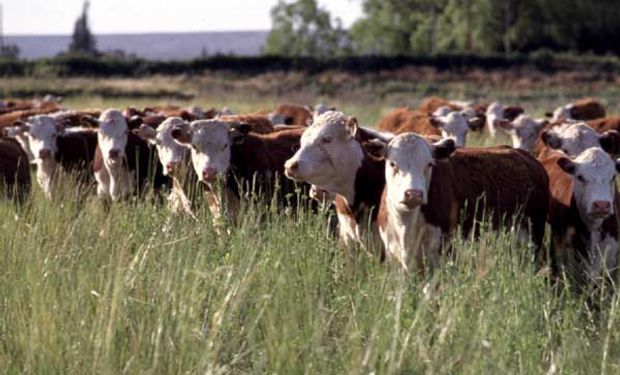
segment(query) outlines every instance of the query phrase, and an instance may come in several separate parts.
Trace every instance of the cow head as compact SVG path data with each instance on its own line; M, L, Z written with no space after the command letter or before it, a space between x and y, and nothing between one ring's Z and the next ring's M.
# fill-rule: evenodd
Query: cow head
M444 139L432 144L428 142L422 137L414 133L404 133L395 137L388 143L383 143L383 154L386 159L385 175L386 179L386 197L390 206L395 207L398 211L405 212L428 203L428 194L431 181L432 169L436 161L450 156L455 150L455 142L451 139ZM373 143L380 144L378 139Z
M119 110L113 109L108 109L101 114L99 118L98 144L103 156L104 162L108 165L119 165L126 155L125 151L128 139L129 128L126 119Z
M467 133L470 128L469 122L465 116L459 111L455 111L448 114L448 115L441 117L431 117L430 121L432 125L438 127L441 131L443 138L448 138L453 139L457 147L464 147L467 139Z
M616 154L620 153L620 133L614 130L607 131L601 134L598 133L584 122L579 122L575 123L565 123L542 132L541 135L542 140L546 146L552 149L560 150L570 157L575 157L587 149L593 147L601 147L610 154Z
M178 144L191 149L191 157L194 168L200 181L207 183L212 183L216 181L218 177L225 175L228 171L231 161L231 146L242 142L245 136L250 132L251 128L248 124L242 123L231 124L217 119L195 121L188 125L175 126L171 131L171 136Z
M548 122L546 119L540 119L536 120L527 115L521 114L514 121L502 120L496 122L496 126L497 126L511 136L514 148L529 151L533 149L539 133Z
M356 138L359 127L356 117L346 117L342 112L328 111L314 119L312 125L307 128L302 135L299 150L285 164L285 172L287 177L300 181L304 181L320 186L329 191L343 195L348 199L352 199L355 176L362 163L364 156L361 144Z
M7 135L14 137L19 141L22 137L20 144L32 154L34 163L55 164L55 156L58 151L56 138L64 132L64 126L56 121L53 117L45 115L32 116L26 122L20 121L13 124L15 125L7 130ZM27 140L27 142L24 141L24 136Z
M497 102L492 102L487 108L485 113L486 115L486 123L489 130L492 136L494 136L497 127L499 122L504 119L504 106Z
M600 221L614 213L615 179L615 175L620 169L620 165L618 161L614 161L605 151L598 147L592 147L583 152L573 160L563 157L558 160L558 165L567 173L573 176L573 193L578 209L583 220L587 223L593 223L600 225Z
M180 118L176 117L171 117L163 121L155 130L153 127L143 124L133 132L150 144L156 147L159 160L163 168L164 175L173 175L175 171L184 161L187 154L187 149L175 141L171 134L173 129L187 126L187 123Z

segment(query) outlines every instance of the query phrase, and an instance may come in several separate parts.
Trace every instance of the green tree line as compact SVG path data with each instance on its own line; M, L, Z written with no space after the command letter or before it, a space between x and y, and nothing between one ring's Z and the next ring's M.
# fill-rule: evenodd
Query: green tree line
M343 30L338 19L332 18L328 11L318 6L316 0L300 0L288 1L280 0L272 10L272 28L264 53L294 56L361 54L399 55L443 53L450 52L466 53L529 52L544 49L556 51L589 52L600 54L620 54L620 0L357 0L362 2L363 16L348 30Z

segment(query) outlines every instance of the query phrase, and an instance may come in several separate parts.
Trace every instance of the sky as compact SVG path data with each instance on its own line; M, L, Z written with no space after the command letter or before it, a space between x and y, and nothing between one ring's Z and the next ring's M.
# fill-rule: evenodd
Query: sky
M225 31L252 30L268 30L270 26L270 10L278 0L91 0L89 13L91 30L96 34L160 32ZM71 34L75 20L81 12L83 0L0 0L3 8L3 31L7 35ZM350 26L361 14L361 0L319 0L319 5L330 11L332 15L341 19L345 27Z

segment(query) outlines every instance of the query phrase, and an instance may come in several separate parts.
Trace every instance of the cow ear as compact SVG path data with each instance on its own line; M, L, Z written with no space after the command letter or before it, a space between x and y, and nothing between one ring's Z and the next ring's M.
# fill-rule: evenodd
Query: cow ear
M549 118L553 117L553 113L551 112L545 112L545 117Z
M576 164L568 158L564 157L558 159L557 164L567 173L571 175L575 173L576 168Z
M133 115L127 120L127 124L129 129L136 129L143 124L143 119L141 116L137 115Z
M549 122L548 120L543 118L539 118L536 122L537 122L537 127L538 129L542 129L543 128L549 124Z
M235 123L237 124L232 124L230 127L230 131L231 139L233 144L238 144L242 143L246 135L251 131L251 127L249 124L245 123Z
M486 121L485 117L483 116L476 116L468 120L468 126L470 130L475 131L482 130Z
M388 147L387 143L375 138L376 139L371 139L365 142L363 142L363 146L366 151L372 156L378 159L383 159L387 157L387 153Z
M437 160L449 157L456 149L455 143L453 139L448 138L439 141L431 145L432 150L434 159L438 159Z
M560 149L562 146L562 140L548 130L544 130L541 134L541 138L544 144L548 147L552 149Z
M355 138L359 128L359 124L357 118L353 116L349 116L346 121L345 126L345 127L349 134L351 138Z
M156 142L157 131L153 128L152 127L145 124L141 124L139 128L135 129L132 130L133 133L141 138L146 141L152 144L155 144Z
M64 123L57 123L56 122L55 127L57 134L64 134L65 129L66 125L66 122L62 122Z
M610 130L603 133L599 136L599 140L600 144L604 151L610 154L620 154L620 133L615 130Z
M188 124L179 125L174 127L171 131L171 135L174 140L179 144L188 148L191 144L191 140L192 136L190 128Z

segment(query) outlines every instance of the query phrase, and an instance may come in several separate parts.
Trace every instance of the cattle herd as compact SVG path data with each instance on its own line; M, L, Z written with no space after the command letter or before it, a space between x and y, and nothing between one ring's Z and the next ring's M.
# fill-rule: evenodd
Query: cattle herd
M97 196L109 204L146 191L170 191L167 199L170 210L193 217L196 198L202 195L215 219L235 219L241 198L250 196L259 204L277 203L277 207L293 207L305 201L311 208L323 203L335 209L338 220L338 236L346 249L382 249L376 257L392 259L406 269L426 273L439 265L442 253L450 252L450 238L458 234L473 239L484 226L513 232L517 240L525 243L540 264L549 264L555 278L565 272L587 283L613 274L617 266L618 202L615 176L620 167L614 156L620 153L620 117L608 117L603 105L595 99L582 99L559 108L540 119L532 118L520 106L452 101L434 97L426 98L418 109L397 108L372 127L361 126L356 118L320 104L314 108L283 103L272 111L235 115L228 109L206 111L198 107L159 106L146 108L67 110L54 97L36 101L3 100L0 105L0 177L5 199L28 200L32 167L37 184L48 199L52 199L59 183L96 184ZM494 138L502 132L512 140L512 146L466 147L468 132L484 132ZM547 225L550 229L550 247L543 245ZM66 179L67 172L73 173L78 179ZM375 239L380 246L367 246Z

